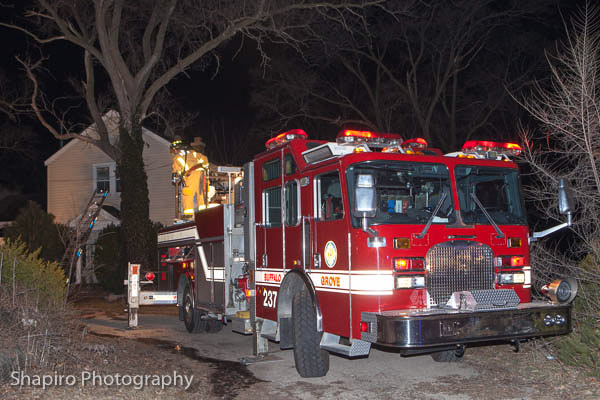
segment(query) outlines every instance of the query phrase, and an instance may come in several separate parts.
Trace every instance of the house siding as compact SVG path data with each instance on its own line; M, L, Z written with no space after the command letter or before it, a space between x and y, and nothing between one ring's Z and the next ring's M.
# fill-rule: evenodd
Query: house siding
M170 153L169 145L163 141L150 135L145 136L146 145L143 152L146 174L147 172L150 204L150 219L155 222L159 222L166 226L173 224L175 216L176 202L175 186L171 182L171 173L172 157Z
M94 189L93 164L113 162L109 157L95 146L81 141L77 141L55 158L49 161L47 168L48 190L47 194L48 212L54 214L57 222L65 224L82 213ZM167 225L172 224L175 214L175 188L170 182L171 176L171 159L168 143L158 138L153 137L153 134L146 133L143 138L146 143L143 154L148 179L150 206L150 220ZM104 203L120 209L120 193L110 193Z

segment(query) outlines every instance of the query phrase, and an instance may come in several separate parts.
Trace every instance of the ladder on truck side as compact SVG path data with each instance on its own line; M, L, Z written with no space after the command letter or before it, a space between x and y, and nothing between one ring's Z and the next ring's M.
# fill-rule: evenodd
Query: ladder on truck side
M65 302L67 301L73 272L73 266L78 260L82 253L81 246L86 243L97 220L97 217L109 192L99 192L94 191L81 216L70 236L68 238L68 246L64 254L60 264L64 271L67 272L67 285L65 293Z

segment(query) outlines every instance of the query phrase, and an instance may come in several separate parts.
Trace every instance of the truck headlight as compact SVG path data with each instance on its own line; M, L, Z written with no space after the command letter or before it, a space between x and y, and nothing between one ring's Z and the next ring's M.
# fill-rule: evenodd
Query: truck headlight
M517 273L504 273L498 274L498 285L519 284L524 284L526 280L525 275L522 271Z
M425 276L413 276L397 275L395 279L395 288L398 289L423 288L425 287Z
M541 288L541 292L550 299L551 303L556 304L565 304L571 303L574 299L577 293L578 286L576 280L572 278L567 278L565 279L558 279L554 281L547 285L545 285Z

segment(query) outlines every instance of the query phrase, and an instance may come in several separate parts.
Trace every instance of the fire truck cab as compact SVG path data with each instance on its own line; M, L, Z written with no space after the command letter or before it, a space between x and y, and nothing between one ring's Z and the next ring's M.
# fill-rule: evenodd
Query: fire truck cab
M517 342L530 337L567 334L571 329L571 303L577 290L574 280L555 281L543 288L552 301L531 301L532 269L528 248L535 235L528 230L517 165L508 158L521 150L516 144L478 141L467 142L459 152L443 155L420 138L403 141L400 135L344 130L333 143L311 139L299 128L279 135L267 142L267 150L245 165L235 179L225 204L195 212L195 222L168 228L159 235L159 248L188 247L187 265L178 278L178 303L181 317L189 331L214 330L231 320L234 331L255 335L255 353L266 353L268 340L278 342L282 349L293 348L297 371L304 377L325 376L330 352L352 357L368 355L372 344L395 347L406 355L430 352L437 361L454 361L462 356L467 343L503 340ZM560 192L561 210L570 217L572 208L567 191Z

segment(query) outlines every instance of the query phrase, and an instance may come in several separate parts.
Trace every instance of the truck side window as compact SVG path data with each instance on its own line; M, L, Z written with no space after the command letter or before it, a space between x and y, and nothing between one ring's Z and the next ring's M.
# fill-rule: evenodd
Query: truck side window
M325 174L324 174L317 177L316 181L317 193L318 216L317 220L322 221L335 220L343 218L344 213L339 174L337 171Z
M282 221L281 202L281 187L278 186L267 189L263 192L263 214L264 222L267 227L277 227L281 226Z
M286 154L284 158L284 162L285 176L295 174L297 170L297 166L295 161L292 155L290 154Z
M270 161L264 163L262 167L262 171L263 181L267 182L281 177L281 161L279 157Z
M294 181L288 181L285 186L285 222L286 226L296 226L299 221L299 206L298 185L297 181L293 180Z

